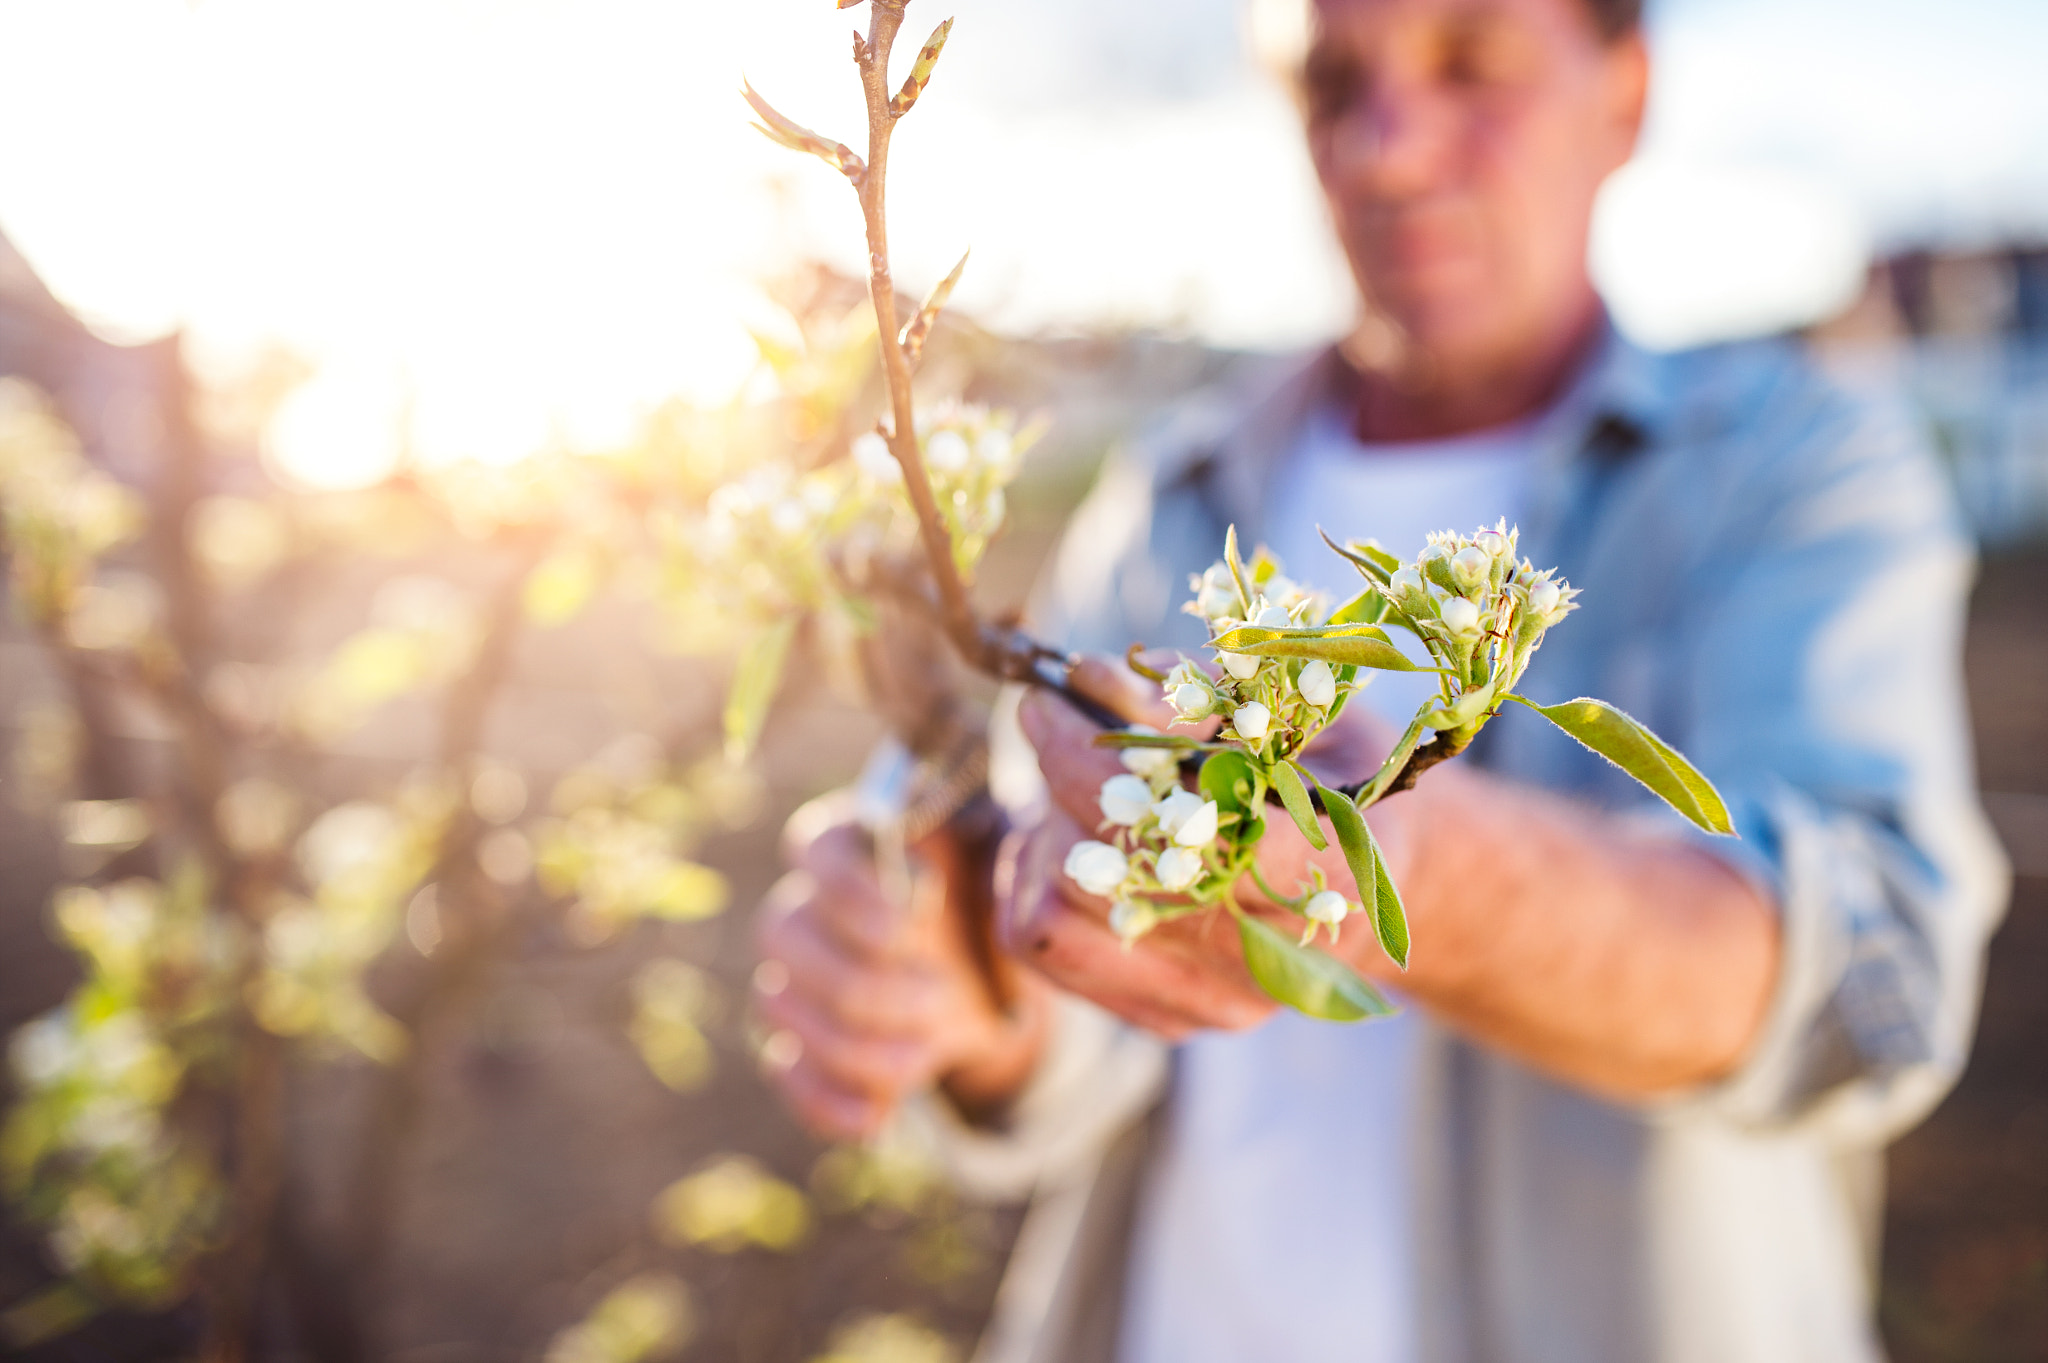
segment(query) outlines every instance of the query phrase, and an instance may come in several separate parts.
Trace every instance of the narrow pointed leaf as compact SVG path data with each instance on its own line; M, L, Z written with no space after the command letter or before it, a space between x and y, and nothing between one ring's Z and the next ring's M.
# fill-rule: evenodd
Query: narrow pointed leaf
M1344 963L1320 951L1302 946L1258 919L1245 915L1238 917L1240 940L1247 967L1268 996L1311 1017L1342 1022L1395 1014L1392 1004L1374 987Z
M1406 657L1377 626L1365 624L1344 624L1309 627L1271 628L1247 625L1223 633L1211 642L1214 648L1256 656L1319 659L1330 663L1402 672L1419 670L1416 664Z
M964 253L953 270L931 290L918 312L904 327L898 339L909 364L915 366L920 358L922 349L940 313L961 276L968 259L968 253Z
M1376 582L1384 584L1403 566L1403 562L1374 542L1357 542L1350 545L1340 544L1318 526L1318 533L1329 548L1349 561L1363 573Z
M1422 715L1422 722L1433 730L1448 731L1462 729L1474 723L1496 703L1494 688L1490 685L1467 692L1453 706L1436 708Z
M1368 807L1382 798L1419 745L1427 727L1419 716L1411 722L1373 779L1361 793L1356 802L1360 808Z
M929 80L952 27L953 19L949 17L936 28L919 53L908 76L891 102L890 109L893 116L900 117L908 113L917 101Z
M1120 750L1142 748L1189 750L1204 746L1203 741L1184 735L1160 734L1140 734L1124 731L1111 731L1098 734L1091 740L1093 746Z
M1302 777L1292 763L1283 760L1272 767L1270 773L1272 787L1278 792L1283 804L1304 836L1316 850L1327 848L1327 841Z
M1340 606L1326 621L1325 625L1360 624L1380 624L1389 606L1385 598L1376 590L1369 587Z
M743 95L762 120L756 127L773 141L788 148L818 156L851 178L858 179L866 171L863 159L845 145L823 137L783 116L747 84L743 83Z
M1735 831L1725 803L1715 787L1682 756L1642 724L1604 701L1585 697L1551 706L1539 705L1519 695L1507 696L1545 717L1583 745L1620 767L1700 828L1713 833L1733 836Z
M1407 969L1410 941L1404 906L1369 825L1354 803L1340 792L1320 787L1321 799L1357 884L1361 902L1371 920L1382 949L1398 967Z
M743 761L751 754L759 738L772 700L777 691L798 618L791 616L778 621L748 643L740 657L723 715L726 751L731 761Z
M1247 584L1245 570L1240 559L1236 529L1234 523L1226 527L1225 560L1240 598L1241 607L1249 614L1252 596Z

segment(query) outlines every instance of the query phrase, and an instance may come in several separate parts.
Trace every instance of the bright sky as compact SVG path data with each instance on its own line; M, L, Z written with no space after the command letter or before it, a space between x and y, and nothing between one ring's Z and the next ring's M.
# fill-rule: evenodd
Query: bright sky
M822 166L773 147L750 129L736 91L743 72L788 115L859 145L860 111L847 50L855 17L807 0L0 0L0 225L64 300L121 337L187 326L203 362L228 364L280 340L321 367L272 433L282 462L326 482L373 476L393 454L402 422L427 456L507 459L554 441L605 441L666 395L722 399L744 378L752 357L744 326L764 320L753 282L802 251L857 265L859 225L849 190ZM1243 54L1237 0L954 0L911 6L911 43L949 12L960 22L923 104L899 132L892 184L898 279L921 289L970 244L976 253L958 302L1012 329L1120 323L1182 328L1227 344L1296 345L1340 328L1350 302L1285 105ZM1646 158L1613 190L1595 260L1624 324L1668 344L1802 321L1846 297L1874 240L2048 232L2048 4L2025 0L1670 0L1656 18L1661 84Z

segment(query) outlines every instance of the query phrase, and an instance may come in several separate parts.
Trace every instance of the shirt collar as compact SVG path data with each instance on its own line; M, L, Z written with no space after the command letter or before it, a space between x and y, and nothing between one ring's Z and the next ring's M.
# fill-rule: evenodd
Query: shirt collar
M1627 461L1657 441L1670 427L1672 398L1664 361L1622 336L1609 319L1603 318L1600 336L1565 395L1536 420L1533 436L1538 450L1538 504L1530 510L1540 520L1551 508L1541 504L1564 497L1574 471L1612 467ZM1200 488L1220 523L1235 521L1244 540L1256 543L1263 535L1269 493L1278 464L1299 442L1304 427L1321 405L1348 400L1356 375L1333 345L1292 366L1278 382L1269 381L1239 410L1240 416L1207 439L1190 442L1161 473L1164 482L1191 482Z

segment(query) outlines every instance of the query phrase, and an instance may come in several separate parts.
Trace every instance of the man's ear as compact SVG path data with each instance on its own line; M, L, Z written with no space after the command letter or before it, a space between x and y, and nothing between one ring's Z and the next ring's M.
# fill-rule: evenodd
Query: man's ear
M1642 29L1638 27L1605 43L1603 58L1603 96L1605 120L1613 138L1614 158L1609 170L1617 169L1633 156L1644 123L1652 62Z

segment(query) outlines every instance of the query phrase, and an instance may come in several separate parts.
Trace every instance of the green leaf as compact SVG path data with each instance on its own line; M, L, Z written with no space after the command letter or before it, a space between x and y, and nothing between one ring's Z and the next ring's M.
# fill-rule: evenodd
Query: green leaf
M1235 523L1227 526L1225 546L1225 561L1239 595L1242 608L1249 614L1252 595L1247 583L1245 570L1240 559Z
M1369 806L1381 799L1419 745L1427 727L1419 714L1409 725L1372 780L1358 798L1357 804L1362 808Z
M1283 804L1304 836L1316 850L1327 848L1327 841L1301 775L1291 762L1283 760L1271 766L1270 777L1273 788L1278 791Z
M1359 895L1369 914L1381 947L1395 964L1406 970L1410 943L1405 910L1371 829L1353 801L1338 791L1320 787L1322 801L1357 884Z
M1513 693L1507 697L1537 712L1588 748L1620 767L1700 828L1713 833L1733 836L1734 830L1725 802L1710 782L1681 755L1634 718L1603 701L1586 697L1550 706L1541 705Z
M744 81L742 94L762 120L757 129L774 141L788 148L818 156L852 179L858 180L865 174L863 159L845 145L823 137L780 114Z
M1213 754L1203 763L1198 780L1199 789L1206 798L1216 801L1220 813L1237 812L1247 821L1259 818L1266 788L1264 777L1250 758L1235 749ZM1245 826L1241 825L1234 831L1241 842Z
M798 621L793 614L774 623L748 643L741 654L724 711L725 746L729 761L743 762L754 749L779 682Z
M954 269L931 290L918 312L901 330L899 341L908 363L915 367L920 358L922 349L938 317L963 273L970 254L964 252Z
M1394 671L1423 671L1396 648L1382 629L1370 624L1342 624L1311 627L1270 628L1246 625L1229 631L1212 641L1213 648L1263 657L1318 658L1330 663Z
M1381 993L1344 963L1320 951L1301 946L1263 922L1246 914L1237 917L1243 956L1255 980L1270 997L1306 1015L1332 1021L1349 1021L1392 1015L1396 1010Z
M1379 624L1384 618L1388 607L1385 598L1376 590L1368 588L1339 607L1326 621L1325 625L1366 624Z
M1186 735L1158 734L1142 734L1120 731L1109 731L1094 735L1092 746L1114 749L1154 748L1159 749L1191 750L1205 745L1202 741Z
M1404 566L1403 562L1373 541L1361 541L1346 545L1340 544L1329 536L1327 532L1318 527L1318 533L1329 548L1349 561L1370 579L1385 585L1394 573Z
M1432 709L1421 716L1421 722L1430 728L1440 731L1454 731L1470 727L1485 714L1497 699L1493 687L1489 685L1468 691L1452 706Z

